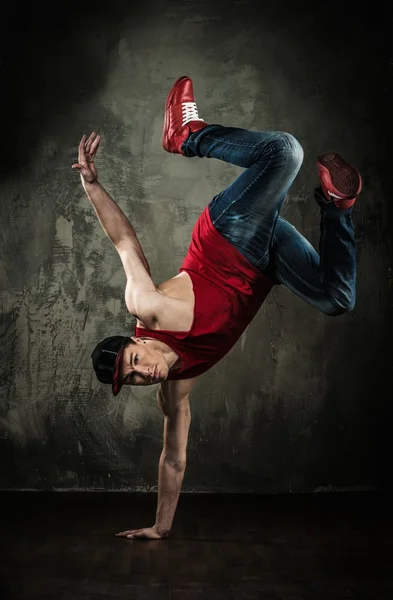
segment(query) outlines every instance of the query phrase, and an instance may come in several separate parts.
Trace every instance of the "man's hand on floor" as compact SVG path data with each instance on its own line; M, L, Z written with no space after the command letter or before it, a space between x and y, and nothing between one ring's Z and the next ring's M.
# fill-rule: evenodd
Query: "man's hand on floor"
M154 526L149 528L136 529L132 530L127 530L114 534L118 537L124 537L130 539L160 539L168 536L159 532L158 529Z

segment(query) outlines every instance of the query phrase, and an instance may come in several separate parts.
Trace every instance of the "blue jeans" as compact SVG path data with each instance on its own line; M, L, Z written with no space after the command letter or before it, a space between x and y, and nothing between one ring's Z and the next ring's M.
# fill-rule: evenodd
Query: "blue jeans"
M292 225L279 215L284 199L302 164L303 150L298 141L290 134L281 132L253 132L237 128L209 125L203 129L190 135L181 148L187 157L206 157L219 159L246 169L229 187L214 197L208 206L213 225L233 246L255 266L275 281L286 286L298 296L326 315L340 315L354 308L356 291L356 254L351 209L345 210L338 209L333 202L325 202L319 190L315 190L315 197L320 207L321 217L319 255L308 240Z

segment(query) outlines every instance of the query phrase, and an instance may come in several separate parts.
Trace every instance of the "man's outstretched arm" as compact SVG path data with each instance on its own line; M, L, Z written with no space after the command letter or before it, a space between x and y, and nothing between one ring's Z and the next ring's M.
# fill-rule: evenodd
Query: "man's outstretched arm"
M85 134L81 140L78 150L78 163L73 164L72 168L78 170L81 176L82 184L95 210L103 230L116 247L124 240L129 238L137 240L135 231L129 221L120 208L110 196L99 182L94 161L100 142L100 136L93 132L87 140ZM141 248L139 248L139 254L146 270L149 268Z
M94 159L100 143L100 137L93 132L88 139L84 135L79 145L78 162L71 166L80 172L82 184L90 201L94 208L100 223L105 233L115 246L120 256L127 277L126 298L126 304L130 313L140 318L150 312L159 301L157 289L151 278L149 265L134 229L129 221L120 208L98 181Z
M123 247L132 243L134 248L134 259L139 261L144 270L150 275L150 268L134 229L129 221L120 208L107 192L101 184L97 180L92 183L86 183L85 181L83 186L91 203L95 210L100 223L107 236L112 241L119 253L121 253Z

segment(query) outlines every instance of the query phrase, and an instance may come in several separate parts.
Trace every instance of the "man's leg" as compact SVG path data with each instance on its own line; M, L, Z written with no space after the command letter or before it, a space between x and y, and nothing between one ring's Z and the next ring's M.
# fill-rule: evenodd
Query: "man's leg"
M269 258L269 248L277 218L286 194L302 163L303 151L300 145L291 134L279 132L259 133L238 128L209 125L200 118L195 101L192 82L189 77L181 77L173 84L166 101L162 143L165 150L188 157L206 157L219 159L246 169L229 187L214 198L209 205L209 213L215 228L253 264L262 269L267 265Z
M289 134L279 132L265 133L252 132L240 129L211 125L190 135L181 148L185 156L193 156L217 158L247 169L229 187L213 199L209 206L210 214L215 228L253 264L325 314L338 315L350 311L354 307L356 292L356 252L352 216L352 207L361 189L361 179L356 169L346 163L339 155L331 153L318 158L318 164L322 186L314 193L321 210L320 256L311 245L291 224L278 216L286 194L301 165L303 153L299 143Z
M219 125L209 125L190 135L182 145L182 153L189 158L193 156L215 158L246 169L230 186L213 198L209 205L210 217L215 228L255 266L264 270L269 260L269 248L279 213L287 192L299 170L303 159L303 150L299 143L291 134L280 132L253 132L238 128L226 127Z
M181 78L172 88L167 100L163 139L163 146L167 151L193 156L217 158L247 169L225 190L216 196L208 206L214 226L254 265L288 287L296 294L326 314L335 315L351 310L355 301L356 268L354 234L351 213L353 205L362 188L362 182L358 171L335 153L326 154L318 158L317 164L322 186L316 192L316 199L321 207L321 224L320 257L311 245L292 225L278 216L286 194L301 165L303 154L300 144L289 134L277 132L259 133L213 125L208 126L199 117L194 98L192 84L190 78Z
M351 311L355 305L356 287L356 254L352 216L352 208L345 210L339 209L332 203L321 206L321 232L319 248L320 254L316 252L312 245L289 223L279 216L273 236L270 254L270 261L265 271L267 275L272 277L287 287L298 296L325 314L333 316L338 315Z
M269 262L266 272L323 313L330 315L339 315L352 310L355 304L356 290L356 249L352 216L353 206L362 189L362 179L357 169L348 163L338 153L328 153L318 157L317 164L321 185L314 194L321 211L319 255L305 238L291 225L283 219L278 219L273 235Z

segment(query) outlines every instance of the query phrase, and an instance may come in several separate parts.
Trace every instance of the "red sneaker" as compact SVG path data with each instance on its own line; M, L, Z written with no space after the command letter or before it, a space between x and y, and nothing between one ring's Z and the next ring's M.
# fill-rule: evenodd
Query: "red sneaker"
M328 153L318 157L317 162L317 166L321 182L321 187L324 195L327 200L332 200L338 208L343 209L350 208L355 202L362 189L362 179L357 169L353 166L349 164L337 153Z
M198 112L194 97L193 86L191 79L187 76L183 76L177 80L171 89L166 100L165 113L165 117L162 142L164 148L167 152L184 154L181 150L181 146L190 134L207 126L205 122L199 118Z

